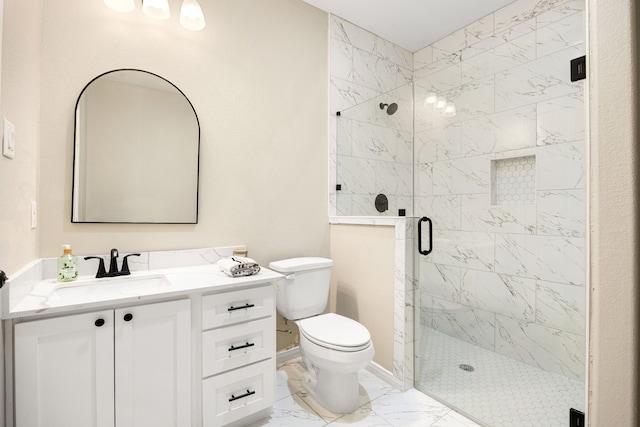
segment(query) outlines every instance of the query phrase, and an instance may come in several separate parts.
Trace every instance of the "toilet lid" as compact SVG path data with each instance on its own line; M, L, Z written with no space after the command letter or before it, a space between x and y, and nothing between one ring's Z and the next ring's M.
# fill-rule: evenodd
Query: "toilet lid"
M329 313L300 320L297 323L302 334L311 341L321 346L344 351L358 351L368 347L370 343L371 336L366 327L356 321L334 313Z

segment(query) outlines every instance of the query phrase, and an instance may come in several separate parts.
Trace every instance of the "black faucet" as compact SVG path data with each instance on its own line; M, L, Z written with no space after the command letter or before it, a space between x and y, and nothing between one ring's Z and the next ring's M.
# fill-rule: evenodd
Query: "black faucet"
M102 257L92 256L88 256L84 257L85 260L92 259L98 259L99 261L99 265L98 270L95 277L98 278L109 277L111 276L108 276L105 270L104 260Z
M110 256L110 267L108 272L106 272L105 267L104 258L101 257L91 256L84 257L85 260L92 259L98 259L99 263L98 270L95 277L98 278L108 277L112 277L131 274L129 270L128 262L127 258L131 256L140 256L140 254L138 253L129 254L124 257L121 271L118 271L117 260L119 255L118 250L114 248L115 249L111 249Z
M107 272L108 277L113 277L119 275L117 263L117 259L119 255L118 250L114 248L110 250L110 265L108 273Z
M130 273L128 263L128 257L133 256L140 256L140 253L132 253L132 254L125 255L123 259L122 268L119 274L120 275L130 275Z

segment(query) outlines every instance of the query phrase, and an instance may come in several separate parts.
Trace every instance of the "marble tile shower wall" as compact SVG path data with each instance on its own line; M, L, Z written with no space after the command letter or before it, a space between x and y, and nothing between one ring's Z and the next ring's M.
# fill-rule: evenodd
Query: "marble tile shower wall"
M367 216L380 215L374 204L376 195L382 193L388 197L389 209L384 215L398 215L398 208L404 208L409 216L412 210L413 162L413 144L412 125L413 117L412 98L413 54L387 41L340 18L332 16L330 24L330 64L331 142L330 184L332 189L330 199L330 215ZM390 115L379 107L380 103L395 103L399 106L396 114ZM341 185L341 191L335 191L336 183Z
M415 216L429 215L434 223L434 249L431 255L420 259L420 324L482 347L576 380L584 380L585 326L585 119L582 82L570 82L569 61L584 54L584 0L519 0L415 53L415 152L416 160ZM520 205L492 205L491 160L535 156L536 183L534 203ZM457 116L448 119L422 104L427 94L433 92L456 103Z

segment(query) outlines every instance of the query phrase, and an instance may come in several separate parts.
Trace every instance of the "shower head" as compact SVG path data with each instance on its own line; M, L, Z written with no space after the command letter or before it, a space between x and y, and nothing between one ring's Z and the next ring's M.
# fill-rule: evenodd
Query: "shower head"
M388 111L386 111L388 115L392 115L396 112L398 108L398 104L396 103L387 104L385 103L380 103L379 105L380 109L384 109L386 106L387 110Z

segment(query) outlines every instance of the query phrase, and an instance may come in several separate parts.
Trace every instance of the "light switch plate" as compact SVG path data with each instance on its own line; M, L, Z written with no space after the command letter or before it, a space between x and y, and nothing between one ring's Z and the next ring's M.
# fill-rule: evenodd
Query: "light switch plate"
M10 122L6 119L3 119L2 149L2 155L8 158L13 159L15 155L15 126Z

